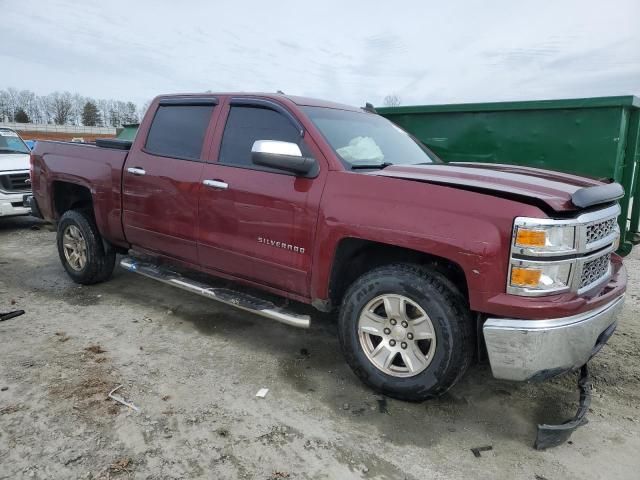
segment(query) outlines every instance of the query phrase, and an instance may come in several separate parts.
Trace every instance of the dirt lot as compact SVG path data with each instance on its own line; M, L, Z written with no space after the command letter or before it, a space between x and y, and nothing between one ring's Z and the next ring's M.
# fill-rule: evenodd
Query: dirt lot
M342 360L332 319L316 315L311 330L299 330L244 313L118 269L109 283L81 288L70 281L59 264L52 230L35 219L0 219L0 312L21 308L28 313L0 324L0 478L86 478L351 479L563 479L638 478L640 442L640 320L637 314L640 301L639 251L628 260L631 288L617 334L592 364L595 386L590 423L576 432L570 443L541 453L532 449L536 421L560 421L573 415L577 394L573 374L537 386L494 381L487 366L474 366L459 385L440 400L413 405L384 398L361 385ZM141 408L139 413L105 398L109 391L121 383L120 394ZM494 448L477 459L469 449L489 445ZM265 399L254 397L261 387L270 388Z

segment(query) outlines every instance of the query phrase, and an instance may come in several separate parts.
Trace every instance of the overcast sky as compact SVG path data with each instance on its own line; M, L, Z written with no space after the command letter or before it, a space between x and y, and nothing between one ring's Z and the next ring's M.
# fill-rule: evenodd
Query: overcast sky
M387 94L396 93L404 104L422 104L640 94L640 0L432 1L279 1L275 0L193 1L94 0L63 1L0 0L0 89L11 86L44 94L60 89L100 98L114 98L142 103L160 93L199 91L274 91L318 97L360 106L366 101L379 105Z

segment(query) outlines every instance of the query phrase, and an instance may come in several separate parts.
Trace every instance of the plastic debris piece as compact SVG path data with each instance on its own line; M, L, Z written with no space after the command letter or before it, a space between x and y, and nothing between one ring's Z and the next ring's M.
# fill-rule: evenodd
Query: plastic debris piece
M472 448L471 450L476 458L480 458L481 456L481 452L494 450L492 446L482 446L480 447Z
M120 403L132 409L137 412L139 412L140 411L138 407L119 396L114 394L118 389L122 388L123 385L119 385L109 392L108 397L119 403Z
M10 312L4 313L0 313L0 321L5 321L19 316L24 314L26 312L23 310L16 310Z
M265 398L269 391L269 389L267 388L262 388L256 393L256 397L263 398Z

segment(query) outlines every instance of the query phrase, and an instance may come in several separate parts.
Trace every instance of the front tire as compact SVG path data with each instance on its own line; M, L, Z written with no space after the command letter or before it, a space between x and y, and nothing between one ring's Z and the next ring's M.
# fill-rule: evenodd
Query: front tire
M443 394L461 378L472 361L474 352L473 325L466 300L449 280L441 274L419 265L407 264L392 264L375 269L365 274L352 284L345 295L339 317L339 338L342 349L348 363L359 378L372 388L391 397L411 401L421 401Z
M57 246L60 259L65 269L74 282L85 285L99 283L108 279L114 270L116 254L112 249L106 249L91 213L84 210L69 210L63 214L58 223L57 232Z

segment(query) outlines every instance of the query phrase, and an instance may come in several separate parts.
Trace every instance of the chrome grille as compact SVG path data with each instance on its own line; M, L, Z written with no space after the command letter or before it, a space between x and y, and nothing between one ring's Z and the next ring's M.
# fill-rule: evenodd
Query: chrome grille
M617 223L616 218L612 218L597 222L587 225L586 230L586 245L596 242L610 235L615 230Z
M31 189L28 172L24 172L22 173L14 173L10 174L0 175L0 189L9 192L29 191Z
M582 289L598 281L608 273L611 259L611 253L607 254L587 262L583 266L579 288Z

